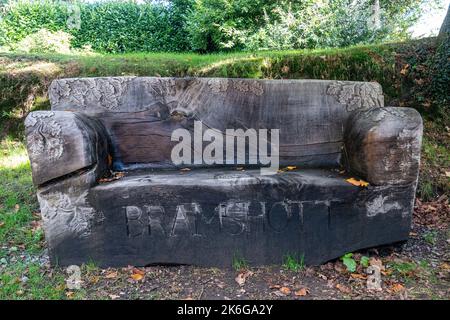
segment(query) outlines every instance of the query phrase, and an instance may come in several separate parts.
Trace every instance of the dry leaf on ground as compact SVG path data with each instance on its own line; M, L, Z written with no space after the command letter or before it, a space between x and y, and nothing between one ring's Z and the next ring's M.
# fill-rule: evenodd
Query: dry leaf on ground
M138 281L142 280L144 276L143 275L138 273L135 273L131 275L131 277L134 281Z
M236 277L235 280L240 286L243 286L245 283L247 278L253 274L251 271L240 272Z
M307 288L302 288L300 289L294 292L296 293L293 293L297 296L307 296L305 295L309 294L309 289Z
M369 183L363 180L358 180L354 178L350 178L345 180L347 181L347 182L353 185L362 187L366 187L370 184Z
M285 295L289 295L291 292L291 290L287 287L282 287L278 290Z
M346 286L341 284L337 284L336 287L338 290L344 293L348 293L347 294L351 293L351 289L350 288Z
M116 278L118 274L118 272L116 271L110 271L112 272L108 272L105 276L105 278L109 279Z
M403 285L399 283L396 283L392 285L390 289L391 289L392 292L397 293L403 291L405 289Z

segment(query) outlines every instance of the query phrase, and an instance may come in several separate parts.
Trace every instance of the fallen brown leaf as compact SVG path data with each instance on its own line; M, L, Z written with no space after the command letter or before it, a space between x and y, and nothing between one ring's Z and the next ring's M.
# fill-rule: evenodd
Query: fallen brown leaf
M327 276L324 275L319 273L318 276L320 278L324 280L328 280Z
M235 281L241 286L243 286L245 283L247 278L253 274L251 271L244 271L246 272L241 272L236 276Z
M125 172L114 172L111 177L102 178L97 181L100 183L102 183L109 182L123 178L125 174L123 173Z
M383 270L382 269L381 274L385 276L389 276L391 275L393 271L391 270Z
M370 184L369 183L363 180L358 180L354 178L350 178L345 180L347 181L347 182L351 184L357 186L366 187Z
M108 272L105 276L105 278L109 279L116 278L118 274L118 272L116 271L110 271L112 272Z
M450 270L450 264L446 263L442 263L440 266L440 268L446 270Z
M410 66L409 64L405 64L402 69L401 68L400 74L405 75L406 75Z
M137 268L133 268L132 271L133 273L138 274L145 275L145 271Z
M279 285L270 285L269 288L272 289L279 289L282 287Z
M351 289L348 287L344 285L338 284L337 283L336 287L338 290L342 292L347 294L351 293Z
M144 276L142 274L136 273L134 274L132 274L131 277L134 281L138 281L142 280Z
M295 296L307 296L305 295L309 294L309 289L307 288L302 288L300 289L296 291L295 291L294 295L295 293Z
M397 284L393 284L390 289L391 289L392 292L397 293L403 291L405 289L403 285L399 283L395 283Z
M291 292L291 290L287 287L282 287L278 290L285 295L289 295Z
M352 273L351 276L352 278L357 279L363 279L363 280L367 279L367 276L365 275L354 273Z

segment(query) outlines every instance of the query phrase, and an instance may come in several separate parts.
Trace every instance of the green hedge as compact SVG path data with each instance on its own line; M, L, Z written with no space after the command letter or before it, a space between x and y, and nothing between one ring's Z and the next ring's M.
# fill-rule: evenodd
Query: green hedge
M187 37L180 23L182 13L177 6L175 11L169 6L150 4L138 4L127 1L113 1L94 3L77 3L80 9L81 22L80 29L68 28L67 23L70 12L70 4L63 1L41 0L43 1L20 1L12 3L4 9L0 23L0 45L17 42L21 40L28 35L36 32L43 28L53 31L62 30L73 35L72 46L81 47L89 44L94 50L113 53L124 52L153 51L184 51L189 49Z
M304 0L300 1L284 0L171 0L140 3L130 0L109 0L91 3L55 0L10 0L8 5L0 7L0 45L11 45L44 28L50 31L62 31L70 33L73 37L72 44L75 48L90 45L95 51L114 53L130 52L173 51L189 51L208 52L245 50L252 51L264 49L277 50L332 47L341 47L359 44L366 44L396 40L408 39L408 28L424 13L422 9L436 5L443 0L398 0L394 2L387 0L380 0L379 17L380 27L374 28L369 26L373 0ZM75 28L66 25L75 12L79 13L81 23Z

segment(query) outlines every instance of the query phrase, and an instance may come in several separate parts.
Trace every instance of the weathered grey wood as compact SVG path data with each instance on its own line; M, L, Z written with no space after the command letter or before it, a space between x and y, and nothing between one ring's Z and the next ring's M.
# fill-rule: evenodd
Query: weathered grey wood
M108 146L107 137L101 123L82 114L72 112L60 111L36 111L29 114L25 121L28 154L30 159L33 177L33 181L36 185L40 185L53 179L60 178L73 173L79 170L86 169L98 164L98 175L102 175L107 166Z
M360 188L345 182L344 177L329 170L306 169L298 172L288 172L273 176L260 177L258 170L238 171L210 170L194 170L183 174L178 172L138 173L113 182L101 184L89 190L85 198L90 204L91 221L88 236L80 237L74 232L67 231L63 239L57 242L50 238L50 243L57 244L51 249L52 260L64 265L77 264L83 261L94 261L102 266L145 265L155 263L193 264L211 266L231 266L234 255L243 257L252 265L281 263L285 254L303 255L307 264L318 264L337 257L347 252L363 248L407 239L410 225L414 184L393 188L388 186ZM53 191L40 193L41 203L55 197ZM71 205L68 211L77 212ZM60 236L56 232L49 236Z
M50 93L53 111L31 113L27 120L27 143L47 240L52 262L65 265L94 261L102 266L145 265L155 263L174 263L229 267L234 256L239 255L253 265L280 263L285 254L303 255L307 264L317 264L358 249L405 240L409 233L419 164L422 121L415 110L404 108L384 108L381 87L374 83L304 80L188 79L120 77L116 78L63 79L52 82ZM262 177L258 168L238 171L233 168L193 168L189 172L176 170L170 160L172 130L179 128L192 129L195 120L201 120L207 126L222 132L226 129L280 129L280 161L282 165L297 165L300 169ZM368 181L370 187L362 188L349 184L339 172L340 163ZM128 170L123 178L113 181L98 180L110 168Z
M378 108L361 112L355 112L348 120L345 133L345 148L346 158L351 169L371 183L377 185L402 185L417 181L419 169L421 143L423 127L420 115L415 109L409 108Z
M178 128L192 129L194 120L201 120L205 126L222 131L228 128L238 129L257 128L281 129L280 134L280 164L285 165L290 164L302 166L337 166L340 160L343 137L344 124L351 111L383 106L383 95L379 83L357 82L342 82L319 80L267 80L200 78L186 78L119 77L114 78L64 79L53 81L49 93L53 110L74 110L93 115L102 121L111 136L115 169L121 170L131 168L137 163L141 167L174 167L170 162L170 151L175 143L170 141L171 132Z

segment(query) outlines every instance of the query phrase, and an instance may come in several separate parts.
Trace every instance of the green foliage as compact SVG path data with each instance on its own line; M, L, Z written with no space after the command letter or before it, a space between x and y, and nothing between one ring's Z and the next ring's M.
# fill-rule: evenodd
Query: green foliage
M72 45L79 48L89 44L96 51L111 52L162 51L183 51L188 49L187 37L184 31L184 16L189 7L190 0L176 0L169 6L147 3L141 4L131 1L109 1L94 3L74 2L78 9L74 11L72 3L53 0L32 1L16 1L11 2L4 10L1 17L0 26L3 36L0 36L0 45L9 45L19 41L43 28L53 31L62 31L70 33L73 37ZM78 11L81 23L77 26L76 19L72 19ZM68 23L70 17L73 25Z
M341 259L347 270L348 271L352 273L356 271L358 264L357 259L356 261L352 253L348 253L341 257ZM359 260L359 264L366 269L369 265L369 257L365 256L361 256Z
M0 300L10 299L39 300L58 300L66 298L65 292L64 277L62 273L56 271L53 275L45 272L38 263L30 263L18 262L7 266L0 273ZM21 279L27 279L25 281Z
M394 5L387 1L381 1L380 17L381 27L371 28L369 21L372 14L372 0L306 0L302 1L248 0L182 0L137 2L112 0L96 2L46 0L36 1L12 0L0 11L0 46L11 45L44 28L50 31L63 31L72 34L72 45L76 47L91 46L94 50L112 53L146 51L189 51L208 52L232 50L290 49L337 47L388 40L404 39L408 37L407 29L419 18L425 3L431 5L426 0L397 0ZM442 1L433 0L432 4Z
M445 135L442 141L431 140L429 136L425 136L422 141L422 161L418 187L418 196L424 201L430 201L441 194L449 194L450 190L450 179L442 172L446 171L441 168L450 168L450 157L449 138L445 139ZM425 130L435 135L440 131L444 132L446 129L430 122L426 122Z
M363 267L367 268L369 265L369 257L365 256L362 256L360 259L360 265Z
M435 230L433 230L426 232L423 237L425 238L424 239L428 244L433 245L435 244L437 240L438 234Z
M441 28L438 39L438 47L431 63L432 67L431 75L432 77L431 85L427 88L433 93L436 98L436 102L435 105L438 106L434 111L443 119L443 123L448 123L450 120L450 102L449 98L450 86L450 5L449 5L446 17Z
M240 271L244 270L248 268L248 263L245 258L240 255L239 253L235 253L232 260L232 266L235 271Z
M353 1L349 0L306 0L297 2L285 0L280 1L260 0L197 0L187 19L187 26L191 47L195 51L207 52L220 50L239 49L255 50L268 49L293 49L331 47L340 47L364 43L371 43L386 40L398 40L408 38L408 29L421 15L425 6L429 6L438 1L410 0L396 1L394 6L390 1L381 1L381 7L379 11L379 26L374 27L370 22L372 15L372 0Z
M288 254L284 256L283 261L283 265L282 265L284 269L296 272L301 270L305 268L304 258L304 254L299 257L297 255Z
M47 0L40 1L11 1L3 10L0 22L0 28L4 33L4 39L5 43L0 42L0 45L17 42L21 40L30 34L37 32L43 28L47 29L51 31L66 30L67 10L65 6L53 1Z
M353 255L352 253L348 253L341 257L342 263L346 266L347 270L347 271L352 272L352 273L356 271L357 264L353 257Z
M392 262L388 264L388 267L393 269L396 273L405 278L412 276L415 271L416 271L418 267L416 263L412 262L404 262L401 261L397 262Z
M40 52L43 53L58 53L67 54L71 52L71 47L70 42L73 36L63 31L59 31L53 32L46 29L40 29L38 32L30 34L14 45L14 50L19 52L34 53Z
M35 195L35 190L31 183L30 167L25 148L23 144L7 139L0 144L0 178L2 182L0 185L0 222L2 225L0 228L0 243L8 243L12 246L24 245L29 252L33 252L40 248L43 235L41 230L30 230L29 223L37 218L31 214L37 209L37 203ZM6 254L0 248L0 257Z

